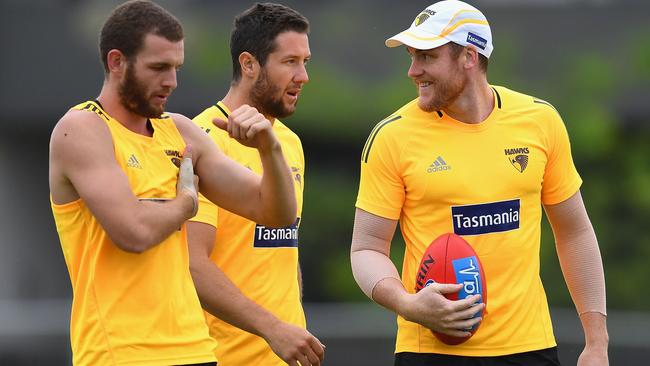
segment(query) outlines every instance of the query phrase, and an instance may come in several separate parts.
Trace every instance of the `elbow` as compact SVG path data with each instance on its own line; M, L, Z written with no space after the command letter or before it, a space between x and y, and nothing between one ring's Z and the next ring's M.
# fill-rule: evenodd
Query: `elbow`
M279 210L280 212L273 216L273 226L278 227L284 227L292 225L296 223L297 217L297 202L294 194L291 194L285 205L283 210Z
M297 215L295 213L291 214L273 215L263 220L262 224L267 227L274 228L279 228L291 226L295 224L297 220Z
M284 215L284 217L282 217L282 222L278 224L281 226L289 226L295 224L297 220L297 217L296 210L294 209L291 214Z
M276 196L274 199L266 199L261 195L259 203L256 207L261 207L261 209L255 209L255 212L251 212L251 217L255 217L256 222L270 228L280 228L290 226L296 223L297 217L297 201L293 192L289 195L285 195L281 198Z
M363 250L351 250L350 255L350 261L351 267L353 274L357 271L358 271L363 262L363 259L366 254Z
M124 251L133 254L141 254L147 250L149 246L146 245L142 243L135 241L127 241L113 240L114 244L119 248Z
M120 233L113 235L109 235L114 244L123 251L134 254L141 254L151 247L156 244L154 237L143 230L137 230L137 229L130 232Z
M295 199L286 207L286 209L276 213L268 218L269 223L270 224L266 226L275 227L285 227L290 226L295 224L297 219L297 205Z
M132 241L128 241L116 240L114 238L113 242L117 247L126 252L133 254L139 254L143 253L146 249L144 246Z
M297 207L294 199L293 204L289 204L283 207L274 206L266 208L259 212L259 216L253 221L270 228L282 228L294 225L297 221ZM253 217L256 215L250 215Z

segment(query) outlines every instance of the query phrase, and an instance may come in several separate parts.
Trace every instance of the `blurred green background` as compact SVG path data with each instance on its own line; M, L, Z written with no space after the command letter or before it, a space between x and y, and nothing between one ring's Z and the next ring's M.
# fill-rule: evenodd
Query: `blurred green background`
M632 312L634 321L650 312L650 255L650 24L650 4L640 0L489 0L469 2L482 9L491 23L495 46L488 72L489 81L551 102L562 115L570 135L575 163L583 178L582 193L598 237L604 263L609 311ZM4 0L0 2L0 30L6 39L0 63L0 163L4 167L0 184L0 268L0 342L0 364L17 365L26 359L18 343L9 341L21 334L32 342L39 337L59 337L67 327L71 288L49 208L47 178L48 138L53 125L69 107L98 95L102 80L102 68L96 52L99 28L117 1L81 0ZM284 1L310 18L312 60L308 66L310 82L302 92L296 114L284 120L302 139L306 156L305 195L300 237L300 256L304 279L304 299L307 304L368 303L351 276L349 251L362 148L373 125L416 96L416 90L406 75L409 59L403 49L387 49L383 40L407 27L415 16L430 3L421 1L327 1ZM179 75L179 87L172 97L168 109L192 117L221 98L228 89L231 72L228 39L233 17L253 2L196 0L170 1L159 2L179 17L186 29L186 63ZM544 223L541 254L542 279L552 308L573 308L561 273L550 228ZM397 231L391 252L396 265L402 266L403 242ZM64 301L64 305L52 305L51 300ZM57 344L68 348L66 339Z

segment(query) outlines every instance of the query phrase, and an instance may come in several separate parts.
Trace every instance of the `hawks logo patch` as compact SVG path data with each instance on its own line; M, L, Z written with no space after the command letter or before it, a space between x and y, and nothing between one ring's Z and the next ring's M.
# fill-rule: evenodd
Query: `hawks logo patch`
M437 12L427 9L424 10L424 11L417 16L414 22L414 25L417 26L421 25L424 22L431 16L432 16Z
M178 150L170 149L165 149L164 151L166 155L170 158L171 162L177 167L180 168L182 156Z
M525 170L528 164L529 156L528 158L529 152L528 146L523 148L513 148L504 150L505 154L509 161L511 165L521 173Z
M300 173L300 168L298 167L293 167L292 165L291 170L294 175L294 180L297 181L302 187L302 176Z

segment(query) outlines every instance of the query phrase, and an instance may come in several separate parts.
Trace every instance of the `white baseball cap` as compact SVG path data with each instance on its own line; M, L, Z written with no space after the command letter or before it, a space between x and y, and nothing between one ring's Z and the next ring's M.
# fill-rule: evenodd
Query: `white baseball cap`
M479 53L489 58L493 49L491 29L485 16L476 8L464 2L456 0L445 0L433 4L420 12L410 27L385 41L387 47L397 47L403 44L421 50L426 50L436 48L449 42L453 42L462 46L474 45Z

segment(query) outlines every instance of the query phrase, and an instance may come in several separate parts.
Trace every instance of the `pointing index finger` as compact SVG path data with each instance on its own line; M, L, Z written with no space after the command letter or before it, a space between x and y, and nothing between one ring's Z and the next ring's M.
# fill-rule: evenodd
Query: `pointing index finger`
M223 130L227 130L228 124L229 123L225 120L220 118L213 118L212 123L219 128Z

